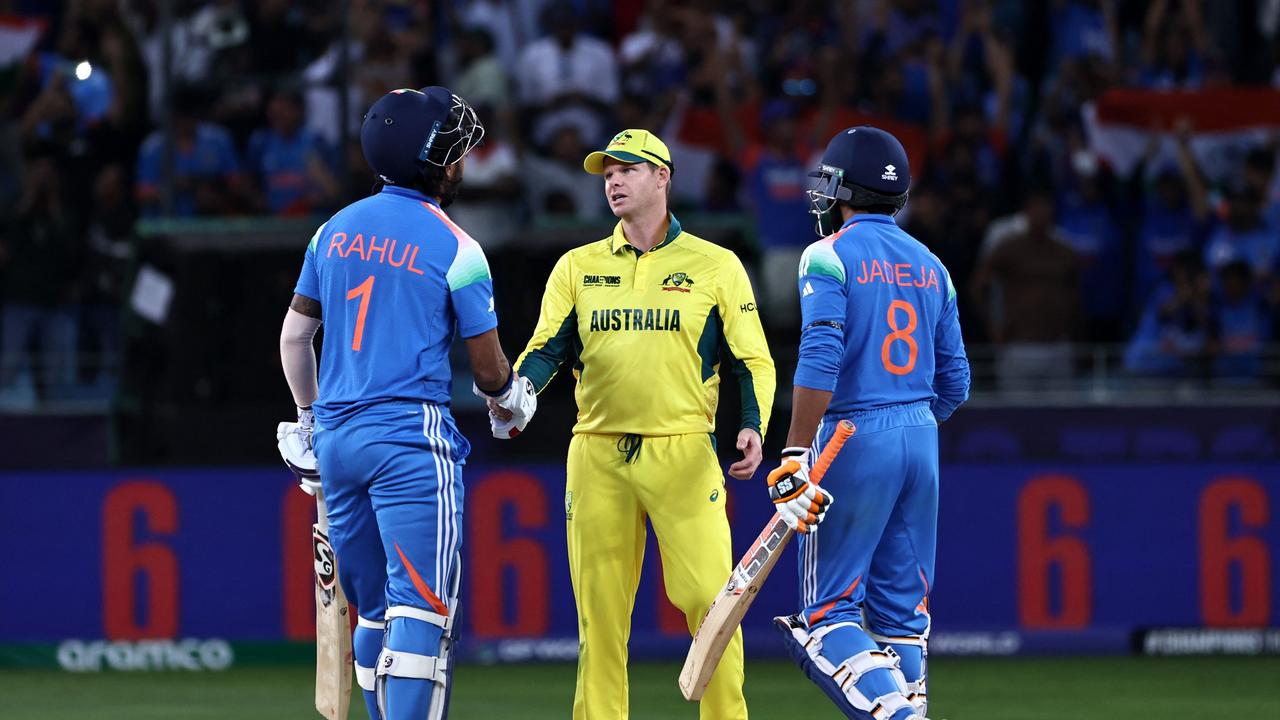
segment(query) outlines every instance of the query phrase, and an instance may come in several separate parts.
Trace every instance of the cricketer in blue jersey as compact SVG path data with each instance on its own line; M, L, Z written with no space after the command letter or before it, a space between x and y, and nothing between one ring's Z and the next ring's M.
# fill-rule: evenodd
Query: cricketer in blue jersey
M928 599L934 568L938 483L937 423L946 419L968 396L969 370L958 322L956 291L942 262L898 226L893 216L905 204L910 184L909 160L894 136L872 127L847 128L831 140L812 179L809 196L822 238L805 249L799 268L802 332L793 392L793 414L782 464L769 475L770 493L781 515L799 535L802 613L777 620L793 657L848 717L881 720L923 720L926 710L926 647L930 626ZM828 470L819 489L808 482L808 465L844 418L858 427Z
M484 134L471 108L445 88L389 92L369 109L361 129L362 148L382 185L380 191L339 211L318 229L309 242L280 343L285 375L299 409L299 422L280 434L282 453L308 491L322 490L343 591L360 612L353 640L355 671L371 719L438 719L447 716L451 635L458 608L463 494L462 470L470 447L450 416L451 374L448 354L455 334L465 339L478 391L514 413L505 432L522 430L537 404L530 386L513 373L497 339L491 275L482 248L444 213L462 178L465 156ZM318 385L312 339L321 321L325 326Z

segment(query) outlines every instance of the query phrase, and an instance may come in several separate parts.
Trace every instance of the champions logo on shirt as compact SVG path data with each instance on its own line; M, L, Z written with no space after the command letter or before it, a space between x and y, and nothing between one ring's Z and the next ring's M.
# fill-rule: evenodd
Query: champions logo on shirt
M680 311L676 309L627 308L623 309L600 309L591 311L590 331L666 331L676 332L680 331Z
M621 287L621 277L616 275L606 275L584 274L583 279L583 287Z

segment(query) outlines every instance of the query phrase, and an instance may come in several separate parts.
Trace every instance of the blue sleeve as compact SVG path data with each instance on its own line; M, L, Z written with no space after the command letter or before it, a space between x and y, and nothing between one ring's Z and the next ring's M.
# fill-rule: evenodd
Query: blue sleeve
M301 295L321 302L318 271L315 260L318 243L327 224L321 224L310 241L304 256L303 267L294 290L295 294Z
M497 327L496 313L494 307L492 278L486 257L478 243L464 235L458 235L459 246L458 251L446 274L453 309L457 319L458 332L464 338L474 337Z
M800 261L798 281L802 319L799 356L793 381L795 385L828 392L834 392L842 362L844 351L844 329L847 307L847 288L845 267L835 251L832 240L825 239L808 246Z
M934 346L935 350L935 374L933 387L936 397L930 407L938 421L945 421L957 407L968 399L970 383L970 369L962 338L958 315L956 292L948 273L946 277L947 295L935 332Z
M245 160L246 166L251 172L258 173L262 173L262 160L265 153L266 137L265 131L260 129L254 132L250 137L247 146Z
M219 129L215 143L217 158L217 174L232 174L240 171L240 162L233 142L230 136L226 131Z
M148 142L144 142L138 156L136 167L136 182L143 186L153 186L159 183L159 168L161 153L157 152L160 145L158 141L154 141L149 137Z
M309 155L314 154L326 168L332 170L337 166L332 148L319 135L309 134Z

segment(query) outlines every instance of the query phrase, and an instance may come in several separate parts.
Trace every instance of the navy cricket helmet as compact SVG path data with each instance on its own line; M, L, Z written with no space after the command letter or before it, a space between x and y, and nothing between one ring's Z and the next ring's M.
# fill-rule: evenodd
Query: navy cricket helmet
M466 102L443 87L431 86L421 90L399 89L391 91L375 102L364 116L361 131L361 144L366 161L384 183L402 186L412 186L429 164L443 168L457 162L481 141L485 132L473 110Z
M810 212L818 217L818 234L825 235L840 225L835 209L837 201L843 201L855 208L891 206L894 214L905 206L911 182L908 158L902 145L892 134L871 126L857 126L840 131L828 144L816 169L809 173L810 183L807 193L810 200ZM824 225L829 225L831 230L824 232Z

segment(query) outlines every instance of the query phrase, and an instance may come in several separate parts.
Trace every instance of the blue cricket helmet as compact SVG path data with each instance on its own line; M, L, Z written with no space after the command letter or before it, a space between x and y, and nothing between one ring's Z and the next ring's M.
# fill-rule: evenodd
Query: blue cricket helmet
M385 183L410 187L422 174L428 164L445 167L458 161L480 142L484 134L484 129L467 103L444 87L432 86L421 90L399 89L389 92L373 104L363 118L361 129L361 145L366 160L374 171Z
M818 232L822 236L824 220L838 228L834 213L837 201L843 201L856 209L883 205L893 207L895 213L905 206L911 182L909 163L904 147L892 134L871 126L859 126L845 129L832 138L824 152L817 168L808 174L811 179L807 193L810 200L810 212L819 218Z

